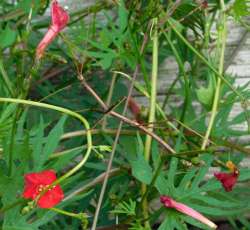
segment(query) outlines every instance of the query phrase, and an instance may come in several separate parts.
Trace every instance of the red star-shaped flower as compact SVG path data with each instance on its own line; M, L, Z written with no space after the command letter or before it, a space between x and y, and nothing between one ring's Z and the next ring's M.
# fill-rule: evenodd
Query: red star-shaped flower
M41 172L35 173L31 173L25 174L24 178L25 180L25 186L23 194L23 198L35 200L42 191L44 190L56 180L56 173L52 170L46 170ZM55 185L44 194L38 199L37 204L40 208L49 208L53 207L60 202L64 198L64 194L62 189L61 189L60 185Z
M218 172L219 173L214 173L214 175L222 184L225 190L225 191L229 192L232 191L233 188L236 183L239 176L239 171L235 165L230 161L229 160L226 164L227 168L232 172L228 173L224 173Z
M37 59L40 59L42 57L45 50L47 46L51 43L61 30L63 30L66 26L69 21L69 16L67 12L60 6L56 0L55 0L52 2L51 13L51 19L52 23L44 37L39 44L36 50L36 55Z

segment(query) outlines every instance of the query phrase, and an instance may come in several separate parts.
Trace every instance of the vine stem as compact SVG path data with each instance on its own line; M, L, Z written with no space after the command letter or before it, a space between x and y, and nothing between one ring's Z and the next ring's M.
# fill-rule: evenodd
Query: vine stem
M45 193L52 187L57 184L58 184L64 180L69 177L81 168L85 163L88 159L91 152L93 146L92 143L92 138L89 124L87 120L82 116L79 114L68 109L49 104L38 102L27 100L22 99L6 98L0 98L0 102L7 102L11 103L22 104L44 108L51 109L71 116L76 118L81 121L86 130L87 145L87 149L85 155L81 161L74 167L62 176L59 178L44 190L40 193L39 197L40 197Z
M152 65L151 89L150 102L150 109L149 114L148 123L154 123L155 121L156 105L157 87L158 67L158 37L157 18L155 18L154 20L153 18L152 29L151 27L152 36L151 38L153 42ZM147 162L151 161L150 160L152 140L152 136L148 135L146 137L144 151L144 156ZM145 197L142 202L142 204L143 216L145 220L148 220L149 216L148 209L148 204L147 197ZM142 184L141 190L142 196L146 193L147 189L147 185L143 183ZM145 226L147 229L151 229L149 221L145 221ZM153 126L149 127L149 131L153 133Z
M220 0L221 8L221 20L219 20L220 24L218 26L218 49L220 49L219 69L218 70L219 74L217 78L217 83L213 102L210 120L208 126L201 148L201 150L205 150L213 127L216 116L219 103L220 99L220 92L222 80L219 76L223 75L224 69L224 61L226 42L226 36L227 32L226 21L226 17L224 0Z
M75 218L80 219L82 219L81 212L80 214L78 213L74 213L66 211L61 209L56 208L52 207L54 208L49 208L49 210L56 212L60 214Z

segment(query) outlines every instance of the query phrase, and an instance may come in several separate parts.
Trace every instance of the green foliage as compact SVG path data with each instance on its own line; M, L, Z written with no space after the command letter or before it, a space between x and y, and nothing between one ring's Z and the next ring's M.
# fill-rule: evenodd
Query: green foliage
M250 14L250 5L249 7L250 1L248 0L235 0L234 4L233 5L233 11L235 19L237 20L241 19L241 17L249 16Z
M128 216L135 216L136 214L136 202L135 202L130 199L128 203L124 201L124 202L119 203L115 209L115 210L112 211L112 213L117 214L124 214Z
M135 156L128 156L128 159L130 163L132 171L132 175L138 180L146 184L150 184L151 181L153 176L152 173L152 169L148 162L145 159L143 155L143 147L142 142L140 139L137 150L137 155Z
M177 176L177 159L172 159L169 171L165 173L168 177L168 184L165 186L169 186L169 195L179 202L184 203L196 210L208 216L214 216L214 217L223 215L228 217L231 216L233 217L244 211L249 210L250 206L250 203L245 200L246 198L242 200L243 197L239 198L234 197L234 195L226 194L223 192L219 192L220 185L218 181L213 178L207 181L204 181L204 177L207 173L209 168L212 161L212 157L208 155L203 155L201 160L207 163L202 168L198 169L193 169L185 172L184 176L181 177ZM178 223L183 221L203 229L208 229L204 225L182 214L180 216L176 211L165 209L166 216L166 220L162 224L159 229L187 229ZM248 180L244 176L239 179ZM237 193L237 189L235 189L235 193ZM161 186L164 186L162 183Z
M9 25L7 25L4 30L0 31L0 35L1 39L0 44L0 48L3 49L8 47L14 44L15 41L17 36L17 32L9 27Z
M220 2L215 0L208 1L208 9L202 1L185 0L180 1L145 0L139 1L90 1L86 6L84 1L71 4L78 6L73 10L69 1L70 24L47 46L44 57L40 60L35 59L36 48L50 25L49 0L29 0L11 1L4 0L0 4L0 163L0 228L6 230L84 229L91 228L102 188L106 184L105 179L108 175L107 186L105 190L96 228L111 228L123 226L131 230L145 230L149 224L152 229L167 230L175 229L184 230L193 228L208 229L205 225L172 208L167 208L160 203L160 195L167 195L178 202L188 205L212 220L224 219L235 229L239 229L238 224L249 230L249 221L245 216L250 210L249 195L250 170L241 166L247 162L250 119L249 101L250 95L249 82L243 85L236 85L237 76L226 74L219 75L217 70L226 66L220 66L221 44L223 39L219 35L223 29L222 21L217 21L217 15L229 17L233 15L244 27L249 27L245 20L249 14L249 0L225 1L226 11L222 10ZM56 170L58 178L68 173L85 158L90 137L85 134L91 132L92 145L89 157L73 174L59 181L66 198L55 207L60 210L41 209L37 207L31 209L27 200L22 198L25 174L50 169ZM117 146L113 146L120 120L112 116L111 110L121 114L128 94L128 84L134 82L133 98L140 108L140 117L133 113L126 113ZM220 182L213 177L211 170L230 172L225 164L230 159L238 168L240 175L232 193L225 192ZM151 94L152 82L152 63L158 56L158 84L159 95L156 99L156 110L154 122L148 123L149 103L155 96ZM222 80L215 120L209 135L209 142L205 149L201 151L201 146L208 128L215 91L219 76ZM26 98L29 103L46 102L46 109L23 104L5 103L3 98L11 97L13 101ZM146 160L144 155L146 135L142 129L157 135L158 141L153 138L150 147L150 159ZM157 53L153 52L152 32L158 28L158 46ZM177 152L173 155L160 144L159 137ZM79 121L68 116L74 114L74 118L85 118L90 127L85 129ZM110 173L106 175L107 165L114 149L115 153ZM87 213L89 225L83 224L78 214ZM100 106L95 97L96 93L108 106ZM158 24L152 26L152 21L158 18ZM85 78L79 83L79 74ZM59 105L60 113L53 111ZM93 91L87 87L83 87L85 82ZM137 80L131 80L136 74Z
M197 96L199 101L203 104L210 110L211 110L212 106L216 83L215 82L215 78L213 74L209 75L208 76L208 84L207 88L203 87L200 88L196 90Z
M43 165L48 159L51 154L55 151L59 143L61 137L63 133L63 127L66 120L66 116L63 116L55 126L50 132L46 139L40 138L41 133L39 131L38 133L40 140L37 139L36 141L37 143L43 141L45 142L44 148L40 149L37 149L37 151L34 151L34 162L35 168L33 168L37 171L40 171ZM39 156L39 159L36 158ZM42 123L40 123L41 125L42 127Z

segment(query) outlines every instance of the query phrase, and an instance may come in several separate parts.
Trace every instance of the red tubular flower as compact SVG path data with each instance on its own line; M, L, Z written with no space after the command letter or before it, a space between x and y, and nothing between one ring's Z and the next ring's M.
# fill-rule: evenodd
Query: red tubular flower
M224 173L218 172L220 173L214 173L214 175L222 184L225 190L225 191L229 192L232 191L233 188L236 183L239 176L239 171L235 165L230 161L229 160L226 164L226 165L231 172L232 173Z
M57 178L56 177L56 173L52 170L46 170L41 172L35 173L31 173L25 174L24 178L25 180L25 186L23 194L23 198L35 200L41 192L54 182ZM53 207L60 202L64 198L64 194L62 189L61 189L60 185L55 185L44 194L38 199L37 204L40 208L49 208Z
M217 227L214 223L198 212L193 209L189 207L184 204L177 202L170 197L168 196L162 196L160 197L161 203L163 203L165 207L170 208L176 209L176 210L193 218L205 224L214 229L218 228Z
M69 21L69 16L67 12L60 6L56 0L55 0L52 2L51 13L51 25L48 30L44 37L39 44L36 50L36 58L39 59L42 57L45 50L47 46L51 43L61 30L63 30Z

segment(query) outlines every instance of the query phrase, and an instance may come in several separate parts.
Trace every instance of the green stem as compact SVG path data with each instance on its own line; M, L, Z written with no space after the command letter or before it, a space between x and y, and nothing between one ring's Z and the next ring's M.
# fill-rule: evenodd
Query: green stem
M14 97L14 90L13 92L12 84L6 72L3 64L2 59L0 59L0 72L2 76L7 89L12 97L13 95Z
M50 210L58 213L64 215L75 218L80 219L82 219L82 213L78 214L79 213L74 213L66 211L61 209L56 208L52 207L54 208L49 208Z
M106 134L111 135L115 135L117 131L117 129L107 129L107 128L103 130L101 129L91 129L90 131L93 137L94 134L95 135ZM78 130L80 131L75 131L67 133L61 136L61 140L68 139L74 137L82 136L86 135L86 130ZM126 129L121 131L121 135L134 136L138 133L136 132L140 132L141 136L142 135L146 134L141 131L133 130Z
M83 145L85 146L81 146L65 150L65 151L56 152L52 154L49 158L49 159L53 159L64 156L68 154L71 154L72 152L73 151L86 149L87 146Z
M158 32L157 23L157 19L156 17L153 21L152 28L153 52L152 69L151 87L150 104L150 109L149 114L148 123L155 123L156 105L157 87L158 67ZM150 153L151 151L152 137L148 135L146 136L144 154L146 161L150 161ZM142 203L143 215L144 219L148 219L149 218L148 209L148 203L147 198L146 196ZM146 184L142 184L142 194L143 196L146 192L147 188ZM148 221L145 224L146 228L150 229L150 225ZM149 131L153 132L153 127L152 127L148 129L151 130Z
M229 88L243 101L245 101L246 100L242 94L237 91L227 79L223 76L223 71L222 73L212 66L207 59L194 48L187 40L175 27L169 20L168 22L169 24L172 29L176 34L186 45L199 59L209 67L218 77L219 78L228 85Z
M45 193L52 187L57 184L58 184L73 174L77 171L84 165L88 158L91 152L92 148L92 138L88 121L82 116L79 114L72 111L68 109L44 103L20 99L6 98L0 98L0 102L7 102L21 104L29 105L38 107L43 108L51 109L60 112L64 113L76 118L81 121L81 122L84 126L86 130L87 144L87 149L85 155L81 161L73 168L50 185L47 189L43 191L40 195L41 196Z
M220 99L220 92L222 80L219 76L223 74L224 68L224 61L226 42L226 36L227 32L226 23L226 18L224 0L221 0L221 20L219 20L220 25L218 27L218 50L220 49L219 69L219 73L218 77L217 82L216 89L214 97L211 115L207 130L201 147L201 150L205 150L213 127L217 112L218 106Z

